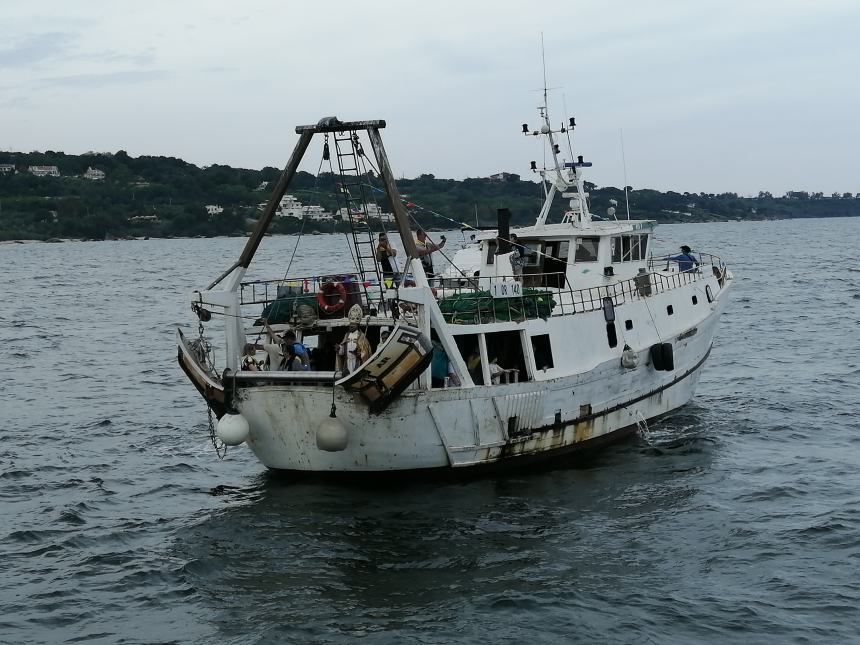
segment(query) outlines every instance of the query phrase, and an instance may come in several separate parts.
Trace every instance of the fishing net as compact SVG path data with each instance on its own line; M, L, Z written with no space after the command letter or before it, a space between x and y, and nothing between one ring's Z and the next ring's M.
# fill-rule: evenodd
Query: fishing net
M545 319L549 317L556 303L549 291L525 288L521 297L507 298L493 298L488 290L458 294L439 300L439 307L447 323L455 324L473 324L494 322L515 321L538 318Z

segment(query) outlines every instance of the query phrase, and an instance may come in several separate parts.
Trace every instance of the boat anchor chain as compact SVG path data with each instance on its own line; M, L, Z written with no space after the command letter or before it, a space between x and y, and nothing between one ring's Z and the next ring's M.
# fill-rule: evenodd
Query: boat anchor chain
M227 453L227 445L220 440L217 436L213 419L213 411L207 400L207 407L208 425L210 440L219 459L224 460Z
M208 427L210 440L220 461L225 459L227 451L227 445L218 439L216 432L212 409L208 399L204 397L207 408ZM211 355L211 346L205 341L203 319L201 316L198 323L198 348L202 355L203 361L207 365L214 371L214 362Z

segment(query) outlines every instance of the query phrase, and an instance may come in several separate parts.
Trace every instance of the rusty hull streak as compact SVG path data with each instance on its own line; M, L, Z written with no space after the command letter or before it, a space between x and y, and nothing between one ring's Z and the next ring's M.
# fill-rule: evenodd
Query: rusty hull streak
M664 391L688 377L701 367L707 359L711 351L712 345L699 362L684 373L667 384L624 403L616 405L599 412L593 412L561 425L555 424L532 430L530 434L512 439L501 447L496 456L487 455L486 461L491 462L506 458L547 451L566 447L571 448L579 444L624 430L634 426L595 436L595 421L621 409L648 398L656 396L662 398ZM566 430L573 426L573 442L565 442Z
M678 341L695 336L698 330L695 326L687 331L679 335L677 338Z

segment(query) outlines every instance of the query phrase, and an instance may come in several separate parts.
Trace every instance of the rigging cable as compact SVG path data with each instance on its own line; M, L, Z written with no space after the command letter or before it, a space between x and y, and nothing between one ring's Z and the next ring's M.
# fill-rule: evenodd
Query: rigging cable
M303 234L304 227L307 220L307 215L311 206L306 204L302 220L301 227L286 270L284 276L283 280L286 281ZM323 154L321 159L315 179L314 185L318 186L319 177L323 162L329 155L328 150L328 134L326 134L326 140L324 144Z

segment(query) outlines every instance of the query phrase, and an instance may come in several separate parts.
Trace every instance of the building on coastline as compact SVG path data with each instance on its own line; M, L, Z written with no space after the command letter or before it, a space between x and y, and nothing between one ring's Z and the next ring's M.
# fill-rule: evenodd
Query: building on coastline
M303 205L297 198L292 195L287 194L282 198L276 211L276 216L281 218L292 217L299 219L306 217L313 221L325 221L333 219L332 214L319 205ZM265 209L265 204L261 204L260 207Z
M504 172L498 172L500 173L493 174L488 177L491 181L504 182L512 180L519 176L512 173Z
M206 205L205 208L209 217L222 214L224 212L224 208L219 205Z
M33 175L39 177L51 176L54 177L59 177L60 173L58 167L54 165L30 165L28 171Z
M373 219L383 222L393 222L394 218L393 214L384 212L378 204L372 203L366 204L366 213L359 209L353 209L352 218L355 221L361 221L365 219L365 213L368 220ZM346 207L342 207L335 213L335 219L340 219L346 221L349 217Z
M17 172L15 164L0 164L0 174L16 174Z
M148 222L155 223L160 221L157 215L139 215L128 218L128 221L132 223L144 223Z
M90 167L88 167L86 172L82 175L86 179L95 181L104 180L106 176L104 171Z

